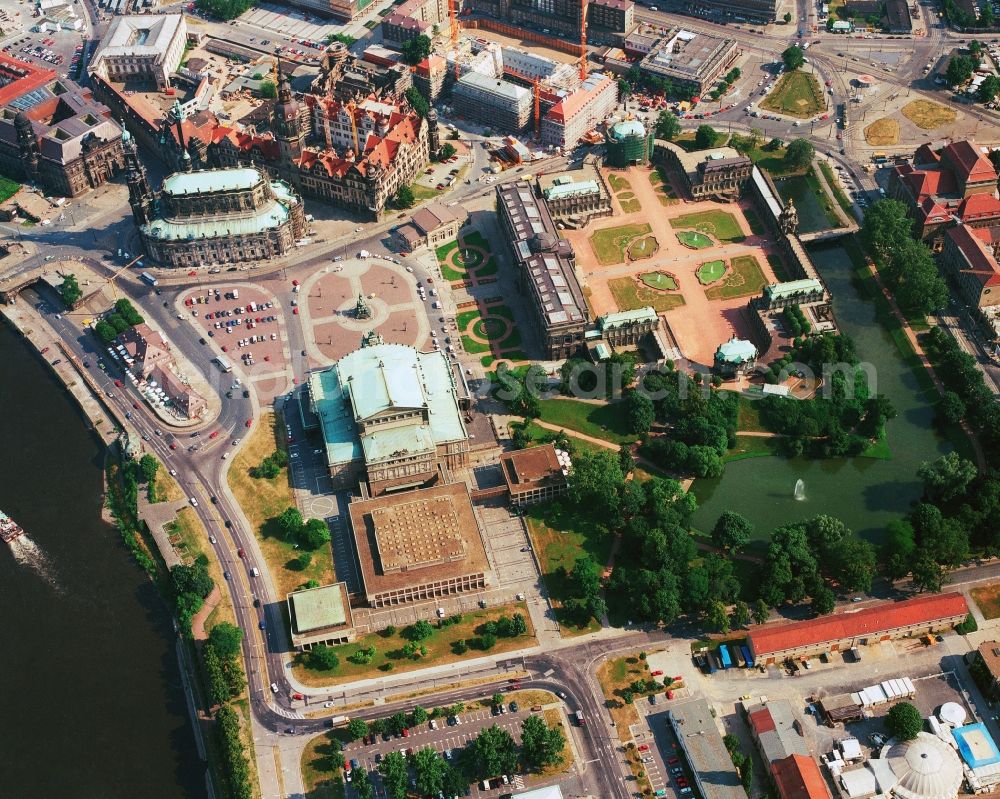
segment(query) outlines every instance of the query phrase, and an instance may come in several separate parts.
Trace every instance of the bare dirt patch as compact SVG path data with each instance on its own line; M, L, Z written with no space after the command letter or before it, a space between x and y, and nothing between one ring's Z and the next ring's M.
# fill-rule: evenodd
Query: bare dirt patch
M865 141L870 145L875 146L890 146L899 143L900 126L897 120L890 118L881 118L868 125L864 130Z
M901 113L909 120L922 129L929 130L954 122L958 114L952 109L927 100L915 100L902 108Z

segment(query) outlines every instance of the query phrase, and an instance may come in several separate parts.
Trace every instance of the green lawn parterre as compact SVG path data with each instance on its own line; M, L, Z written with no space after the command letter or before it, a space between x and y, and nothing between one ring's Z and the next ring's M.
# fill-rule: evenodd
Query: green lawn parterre
M783 74L773 91L759 104L761 109L772 111L800 118L813 117L825 108L825 104L822 91L816 78L811 74L797 70Z
M624 262L626 249L633 240L651 232L651 225L643 223L644 224L632 224L602 229L592 234L589 240L591 246L599 262L603 265L612 265Z
M747 296L755 296L762 291L767 282L759 264L754 256L740 256L732 259L726 278L720 285L712 286L705 290L708 299L729 299Z
M726 271L726 264L724 260L714 260L700 265L696 273L697 278L702 285L709 285L722 278Z
M609 288L620 311L635 310L648 306L652 307L659 313L663 313L686 304L683 295L676 293L668 293L648 287L631 277L612 278L608 283Z
M715 210L683 214L670 220L671 227L678 230L693 229L712 236L719 241L737 243L744 241L744 236L735 217L727 212Z

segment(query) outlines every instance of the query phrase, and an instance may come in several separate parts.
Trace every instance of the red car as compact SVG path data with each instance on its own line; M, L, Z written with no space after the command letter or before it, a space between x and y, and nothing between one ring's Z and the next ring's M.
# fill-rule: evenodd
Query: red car
M297 700L303 700L304 696L300 693L293 693L292 695L292 699Z
M193 270L191 271L189 271L188 276L191 277L196 277L197 275L197 271Z
M123 385L120 379L115 379L114 382L115 386L120 387Z
M658 670L651 672L652 677L653 676L660 676L664 673L663 672L662 670Z
M241 558L245 558L245 552L243 548L242 547L238 549L238 556Z
M252 424L252 419L247 419L245 423L246 428L250 428Z
M638 748L639 751L649 751L649 746L645 744L641 744Z
M687 779L683 777L678 777L676 781L677 785L682 788L687 787L688 783Z
M170 446L170 449L175 450L176 450L177 446L176 442L171 442L169 446Z
M40 354L44 355L44 354L48 352L50 348L47 346L40 351Z
M434 282L432 277L428 277L427 280L427 281L429 284Z
M218 431L214 431L210 434L209 438L213 439L218 437L219 433Z
M293 286L297 286L299 285L299 281L297 279L293 279L292 284Z
M133 402L132 404L134 409L139 409L139 405L137 402Z
M294 307L293 309L293 313L294 315L298 315L299 313L299 309L298 307Z
M409 732L407 728L403 728L402 731L402 736L405 738L409 736Z
M668 758L667 763L671 765L676 765L680 762L678 757L674 756Z

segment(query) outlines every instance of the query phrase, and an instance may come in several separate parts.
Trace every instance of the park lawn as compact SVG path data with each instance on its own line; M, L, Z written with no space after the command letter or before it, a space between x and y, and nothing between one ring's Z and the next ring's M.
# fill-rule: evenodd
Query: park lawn
M544 767L538 774L539 779L543 779L561 773L571 772L574 762L573 750L569 743L569 739L572 733L566 728L566 716L560 708L548 708L543 711L543 717L549 729L558 729L563 733L564 743L560 753L560 760L557 764Z
M761 422L756 402L741 394L738 398L738 411L736 428L738 432L768 432Z
M596 524L595 520L562 503L547 503L531 507L525 516L533 548L538 558L544 580L560 626L561 633L565 636L581 635L600 630L601 626L598 620L591 618L585 626L565 618L561 610L563 602L571 597L562 568L571 570L577 559L588 554L603 568L610 554L612 539L610 535Z
M864 136L867 143L872 146L889 146L897 144L899 140L900 129L898 121L892 118L882 118L874 121L864 129Z
M620 401L600 404L571 399L554 398L539 400L540 418L544 422L573 430L592 437L608 441L615 444L632 443L638 438L630 429L624 402Z
M292 544L281 539L270 530L267 522L289 507L296 507L294 495L290 486L288 468L284 466L274 479L250 477L249 470L278 448L284 448L286 437L284 424L271 412L265 412L235 457L231 460L227 477L230 488L247 517L259 542L278 595L282 598L312 578L324 585L333 581L334 573L331 545L325 545L314 551L312 562L305 570L300 570L294 561L301 551L294 548Z
M643 223L644 224L632 224L598 230L590 237L589 242L599 262L603 265L610 265L622 263L625 259L625 251L628 245L633 239L651 232L651 225Z
M1000 582L994 582L986 585L977 587L970 590L971 595L985 618L988 620L1000 618Z
M798 169L790 168L786 165L784 160L787 148L781 147L771 150L766 150L759 147L750 151L748 155L754 163L761 169L775 176L780 176L797 173Z
M680 294L669 294L638 283L631 276L611 279L608 285L620 310L634 310L648 306L653 307L658 313L662 313L685 304L684 297Z
M352 643L333 647L340 659L339 665L331 670L314 670L306 667L298 655L294 661L293 672L295 677L306 685L314 687L345 683L368 678L374 678L390 673L407 672L481 656L490 656L535 645L537 642L525 602L519 602L464 614L461 622L436 629L430 637L419 643L427 647L427 655L415 660L406 658L401 650L407 642L403 637L401 629L386 637L383 631L362 636ZM528 630L525 634L511 638L498 638L495 646L486 652L470 648L462 655L456 654L452 645L459 640L470 640L477 636L475 629L486 622L518 612L525 618ZM370 664L358 664L352 662L347 658L360 649L375 646L377 653Z
M704 291L708 299L729 299L760 294L767 282L759 264L754 256L739 256L731 260L727 276L721 285L710 287Z
M651 235L647 235L634 240L629 245L627 249L627 254L630 260L640 260L652 257L659 249L659 244L656 238Z
M16 194L21 188L22 185L4 176L0 176L0 202L3 202Z
M461 337L462 344L465 351L471 354L477 354L488 353L492 351L489 344L483 343L464 334Z
M844 212L850 218L854 218L853 205L837 180L830 165L825 161L821 161L819 164L820 169L838 204ZM768 256L769 262L772 256Z
M525 429L532 441L538 444L543 444L553 441L557 437L558 433L538 425L530 421ZM606 448L575 436L574 431L564 430L566 436L570 439L573 450L590 454L601 451L606 449Z
M780 282L786 282L793 279L787 269L784 259L779 254L768 254L767 261L770 266L775 277Z
M229 591L224 584L223 572L214 548L208 545L208 535L200 519L191 507L184 507L179 510L174 521L165 526L166 531L175 550L185 563L190 563L202 555L207 556L209 573L221 593L219 602L206 620L204 629L209 630L216 624L223 621L237 624Z
M457 327L461 330L465 330L469 328L469 324L481 318L481 312L478 308L473 310L463 311L457 314L455 319Z
M437 189L430 187L424 186L414 181L409 187L413 193L415 204L431 199L436 198L440 193Z
M173 502L185 498L186 495L174 477L170 475L161 463L161 468L158 472L156 480L157 502Z
M637 199L629 199L625 200L619 199L621 209L623 214L637 213L642 210L641 202Z
M345 790L340 769L335 774L329 763L329 758L335 750L340 750L340 742L335 732L329 731L316 736L307 743L301 755L301 771L305 799L345 799Z
M605 704L616 724L616 728L621 742L628 743L631 739L630 727L640 720L634 704L626 704L621 697L621 691L625 690L635 680L647 680L652 678L647 661L635 654L623 656L605 661L598 669L597 676L605 697Z
M627 178L613 173L608 173L608 181L612 191L617 194L623 192L631 191L631 186Z
M671 227L675 229L694 229L705 234L709 234L719 241L735 243L743 242L745 238L734 216L727 212L715 210L685 214L670 220Z
M796 70L784 73L775 89L758 105L763 109L801 118L811 117L821 112L825 106L822 91L815 77L811 74Z
M943 105L926 100L915 100L900 109L902 114L921 129L928 130L954 122L957 116L956 111Z
M727 451L722 458L725 463L756 457L763 457L775 455L777 450L777 441L775 437L755 436L747 436L737 434L735 446Z

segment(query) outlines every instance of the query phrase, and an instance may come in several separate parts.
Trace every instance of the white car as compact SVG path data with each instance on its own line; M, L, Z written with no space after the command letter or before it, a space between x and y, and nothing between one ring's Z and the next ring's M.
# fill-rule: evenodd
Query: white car
M214 535L210 535L209 537L210 543L214 545L217 543L217 539Z
M406 271L411 273L414 271L412 267L407 266L406 269Z
M177 474L176 470L170 468L169 473L172 476L176 476Z
M324 703L323 707L326 708L330 708L334 706L334 702L330 701Z
M199 504L196 498L190 496L189 500L190 504L195 507L198 507Z

